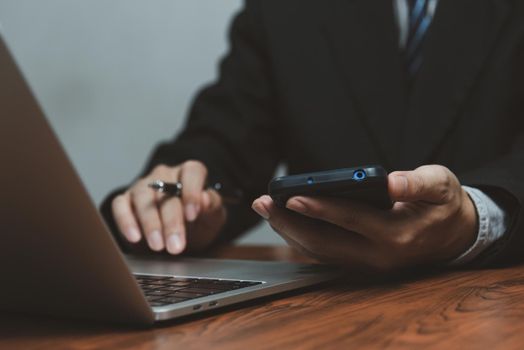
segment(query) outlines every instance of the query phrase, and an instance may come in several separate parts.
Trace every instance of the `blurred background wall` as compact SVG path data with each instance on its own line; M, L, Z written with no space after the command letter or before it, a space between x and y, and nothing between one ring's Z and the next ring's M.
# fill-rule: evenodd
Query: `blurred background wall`
M54 128L83 179L94 201L98 204L110 190L120 185L129 183L138 173L152 148L159 140L171 138L183 124L188 108L195 93L200 87L216 78L218 60L227 50L226 36L231 18L242 6L241 0L110 0L0 0L0 22L9 45ZM284 242L264 224L242 238L241 243L262 243L279 244Z

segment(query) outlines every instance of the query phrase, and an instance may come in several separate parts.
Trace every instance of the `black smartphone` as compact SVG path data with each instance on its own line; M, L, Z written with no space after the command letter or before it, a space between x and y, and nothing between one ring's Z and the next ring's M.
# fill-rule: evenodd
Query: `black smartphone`
M387 186L387 173L381 166L375 165L364 166L323 171L278 177L274 178L269 184L268 192L277 206L284 207L288 199L294 196L300 195L307 196L322 196L348 198L353 200L360 201L381 209L388 209L392 207L392 202L389 196Z

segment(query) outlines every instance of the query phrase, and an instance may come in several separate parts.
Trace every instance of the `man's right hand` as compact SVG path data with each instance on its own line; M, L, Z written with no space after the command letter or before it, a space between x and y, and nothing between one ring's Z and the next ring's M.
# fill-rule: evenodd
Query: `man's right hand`
M220 195L216 191L206 189L207 168L200 161L187 161L181 165L173 167L162 165L155 167L151 173L137 181L124 193L114 198L112 205L112 211L119 230L130 243L138 243L144 236L150 248L155 251L161 251L165 249L172 254L180 254L187 247L193 250L199 250L205 248L214 240L225 223L227 214ZM147 185L156 180L167 182L181 182L183 186L181 198L156 192Z

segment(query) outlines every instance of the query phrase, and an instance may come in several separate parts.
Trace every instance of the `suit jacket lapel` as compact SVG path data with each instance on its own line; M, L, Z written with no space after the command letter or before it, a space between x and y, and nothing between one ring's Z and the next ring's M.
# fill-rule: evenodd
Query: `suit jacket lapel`
M407 98L405 83L404 67L400 55L398 44L398 32L393 10L392 1L346 0L332 0L324 26L324 30L328 44L333 56L335 63L344 78L362 124L367 131L386 167L391 167L399 146L399 139L402 128L400 121L405 114Z
M431 28L427 35L423 64L414 83L402 142L399 162L400 166L410 168L425 163L432 162L440 145L457 120L461 106L479 74L486 59L493 47L509 12L509 3L504 0L440 0Z

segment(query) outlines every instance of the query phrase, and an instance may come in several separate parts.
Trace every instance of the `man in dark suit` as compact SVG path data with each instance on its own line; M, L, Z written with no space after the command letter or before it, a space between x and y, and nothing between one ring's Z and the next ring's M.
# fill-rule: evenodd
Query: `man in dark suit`
M263 217L292 245L317 258L350 266L385 270L422 264L505 263L520 259L524 243L522 203L524 199L524 2L505 0L331 0L249 0L232 25L230 52L221 64L220 79L197 95L186 126L175 140L158 146L139 181L109 197L103 206L105 216L131 246L144 238L152 250L180 254L185 248L200 249L235 238ZM387 179L390 197L397 202L391 211L381 211L361 204L338 199L294 197L286 203L291 211L278 209L265 193L267 184L280 161L293 173L377 163L392 171ZM217 192L204 188L207 176L240 187L247 197L243 204L226 206ZM146 186L155 179L183 182L182 198L159 196Z

